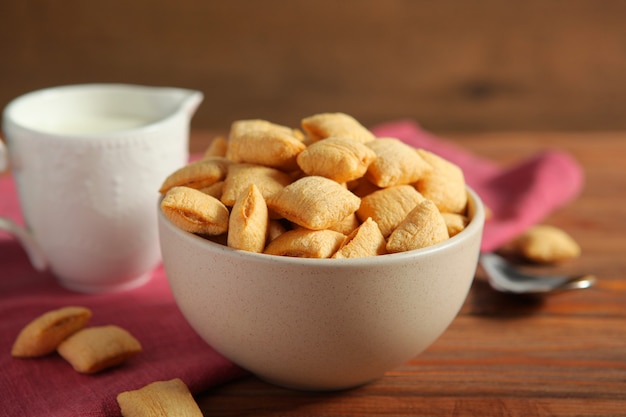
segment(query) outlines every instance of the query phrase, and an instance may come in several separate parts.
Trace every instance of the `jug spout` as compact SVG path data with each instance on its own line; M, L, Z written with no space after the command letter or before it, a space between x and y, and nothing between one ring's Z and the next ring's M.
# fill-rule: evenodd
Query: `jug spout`
M104 91L112 97L111 102L116 102L116 109L124 108L131 109L130 113L137 114L149 124L157 123L174 118L179 123L185 120L190 121L204 97L201 91L190 89L167 86L151 86L127 84L93 85L94 90Z
M204 97L202 92L196 90L176 88L170 88L171 92L171 96L178 105L178 111L187 114L190 118L194 114Z
M200 91L190 89L171 87L145 87L153 103L162 110L165 117L177 115L182 115L189 119L191 118L204 98L203 93Z

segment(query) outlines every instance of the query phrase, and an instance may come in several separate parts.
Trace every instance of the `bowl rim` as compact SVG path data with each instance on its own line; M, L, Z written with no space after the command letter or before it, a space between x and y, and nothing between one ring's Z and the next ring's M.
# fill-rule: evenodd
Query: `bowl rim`
M327 258L309 258L280 256L235 249L183 230L176 226L166 217L161 209L161 203L163 196L159 197L157 207L159 223L171 230L180 238L193 244L228 257L244 258L249 261L255 259L261 262L279 263L285 265L302 266L329 267L333 268L342 267L366 266L374 264L378 265L398 262L404 259L411 259L428 256L434 253L443 251L452 246L461 245L477 233L482 236L485 218L485 209L482 200L472 188L465 186L468 194L468 210L473 211L470 221L464 230L444 241L427 247L403 252L358 258L343 258L339 259ZM164 238L159 232L159 240Z

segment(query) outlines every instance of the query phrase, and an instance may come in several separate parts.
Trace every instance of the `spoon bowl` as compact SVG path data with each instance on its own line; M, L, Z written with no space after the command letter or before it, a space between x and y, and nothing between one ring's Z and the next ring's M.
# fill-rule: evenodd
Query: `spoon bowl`
M498 291L507 293L533 295L541 295L571 290L589 288L596 282L596 277L590 274L573 276L545 275L534 275L518 270L505 259L497 254L491 253L482 253L479 258L479 263L485 272L491 287Z

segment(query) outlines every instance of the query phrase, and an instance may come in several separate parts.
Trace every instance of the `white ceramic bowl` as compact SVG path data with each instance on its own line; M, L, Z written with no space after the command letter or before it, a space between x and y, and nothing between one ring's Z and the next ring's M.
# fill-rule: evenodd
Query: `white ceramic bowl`
M164 267L177 304L190 324L206 342L229 359L263 379L280 386L308 390L335 390L358 386L378 378L419 354L440 336L456 316L466 297L475 273L485 215L483 205L475 193L469 189L471 222L463 232L442 243L415 251L358 259L306 259L274 256L237 251L180 230L159 211L159 228Z

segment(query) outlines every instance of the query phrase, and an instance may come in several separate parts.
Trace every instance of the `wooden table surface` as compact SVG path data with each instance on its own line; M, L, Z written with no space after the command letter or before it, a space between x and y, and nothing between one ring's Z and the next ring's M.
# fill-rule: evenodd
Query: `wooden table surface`
M466 302L458 316L444 334L422 354L373 383L348 391L323 393L294 391L275 387L252 377L239 380L204 393L197 400L206 416L453 416L461 415L485 416L626 416L626 160L626 133L516 133L460 135L441 135L479 154L509 165L549 146L568 150L585 169L586 185L579 198L551 215L545 222L563 228L579 242L583 250L582 257L557 267L543 268L540 272L594 273L599 279L595 287L541 299L510 296L493 292L478 272ZM204 150L213 135L205 131L192 134L192 151Z

